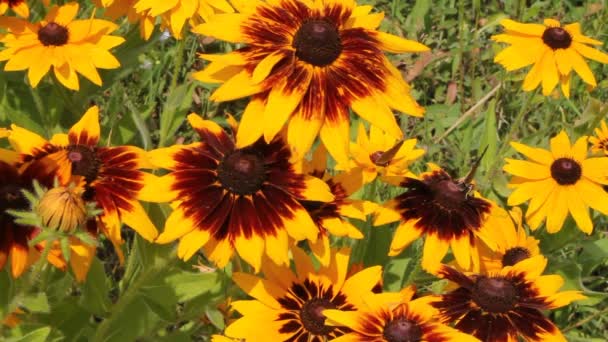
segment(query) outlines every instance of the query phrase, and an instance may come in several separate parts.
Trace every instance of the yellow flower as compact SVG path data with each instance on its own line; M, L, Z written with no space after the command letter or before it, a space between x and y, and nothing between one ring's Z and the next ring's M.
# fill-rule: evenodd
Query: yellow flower
M545 19L543 24L524 24L508 19L503 19L500 23L506 29L505 33L492 36L494 41L512 44L496 55L494 61L502 65L510 72L533 64L523 83L524 91L530 91L542 84L542 91L545 96L549 95L559 82L565 96L569 98L571 73L573 69L589 86L594 87L598 84L584 57L603 63L608 63L608 55L601 52L587 45L602 45L602 42L588 37L582 34L580 24L576 23L569 24L562 27L559 21L552 19Z
M156 19L155 17L150 15L148 11L137 12L134 7L135 3L139 0L93 0L94 4L98 7L105 8L104 15L114 21L123 16L127 16L129 23L134 24L139 23L140 35L144 40L148 40L152 34L154 30Z
M433 306L439 310L440 315L446 322L455 323L455 327L463 332L473 335L482 341L516 341L521 337L525 341L566 341L557 326L543 314L543 310L555 309L569 304L573 301L587 298L578 291L557 292L564 282L560 275L542 275L548 261L543 256L538 255L522 261L512 266L507 266L491 274L465 274L444 264L435 272L438 276L456 283L459 287L430 301Z
M168 29L176 39L181 39L183 28L186 22L189 21L194 25L207 20L216 13L231 13L235 11L227 0L133 0L132 7L136 13L145 15L147 17L155 17L160 16L162 27Z
M4 50L0 51L0 61L7 61L4 70L11 71L28 70L28 78L32 87L36 87L42 78L52 66L56 79L69 89L78 90L79 86L78 73L97 85L101 85L102 81L96 69L112 69L120 67L120 63L108 50L125 42L122 37L108 35L119 27L115 24L109 21L98 19L74 20L79 8L78 3L72 2L60 7L52 6L44 20L34 24L22 19L12 18L7 23L8 34L0 40L5 46Z
M601 122L601 127L595 128L596 135L589 138L590 143L592 144L591 148L592 152L602 152L606 155L608 155L608 127L603 119Z
M362 298L377 290L382 276L382 268L378 266L369 267L347 277L350 254L350 249L331 250L331 264L316 271L309 254L296 247L293 251L296 273L286 266L278 266L269 260L262 265L262 271L266 274L264 278L244 273L233 273L233 279L241 289L255 299L237 301L232 304L233 308L244 316L226 327L225 335L236 338L242 338L246 342L271 341L327 341L345 334L350 329L325 324L324 309L336 309L348 311L356 310L362 307Z
M277 264L289 264L289 238L299 241L306 240L315 243L318 237L318 228L301 202L330 202L335 199L328 185L320 179L297 172L296 167L291 160L291 153L283 138L277 137L267 144L262 138L251 145L238 148L230 134L211 120L204 120L196 114L189 114L188 120L202 140L188 145L178 145L149 152L152 164L172 171L154 185L162 187L158 192L165 197L164 201L173 202L175 210L169 216L165 224L165 230L156 238L156 243L168 243L179 239L178 256L186 261L203 247L209 260L219 267L224 267L236 251L240 257L259 271L264 254Z
M389 255L394 256L399 254L416 239L425 236L422 260L423 269L432 270L438 265L451 247L457 263L464 269L478 269L480 264L478 249L475 237L480 237L490 248L495 249L495 236L503 225L511 223L506 211L472 190L470 184L465 184L460 180L454 179L438 166L430 164L430 171L422 174L418 177L405 177L399 185L406 191L391 200L378 210L374 222L376 226L398 221L399 225L396 230L390 248Z
M358 342L432 341L451 342L479 342L476 338L463 333L440 322L438 318L438 310L429 305L429 297L423 297L411 300L415 293L415 288L411 286L404 289L399 293L386 293L367 295L363 301L364 305L356 311L343 311L332 309L323 311L329 324L347 328L348 332L342 337L327 341Z
M10 9L19 16L25 18L29 17L30 12L26 0L0 0L0 15L3 15Z
M350 149L353 159L349 166L337 164L336 169L346 170L355 167L362 169L364 179L362 180L366 183L373 181L379 174L383 176L414 176L408 169L409 165L424 154L424 150L416 148L417 139L412 139L397 141L397 139L389 134L372 125L368 137L364 125L360 122L356 143L350 143Z
M589 216L588 207L594 208L604 214L608 214L608 195L601 186L608 185L608 157L587 158L587 136L581 137L572 146L566 133L562 131L550 141L551 151L531 147L515 142L511 142L511 146L517 151L527 157L531 161L506 158L507 163L502 169L514 176L508 186L515 189L508 199L508 205L515 206L530 200L526 214L526 220L532 230L537 229L541 223L547 218L546 226L549 233L554 233L560 230L569 212L582 232L589 234L593 231L593 224Z
M227 101L254 95L243 115L237 141L237 147L249 145L262 136L269 143L287 122L287 141L298 157L305 156L318 134L332 156L341 163L347 163L350 138L349 129L351 108L360 116L396 138L402 138L402 133L393 114L393 109L415 116L423 116L424 110L410 95L410 87L384 54L384 50L396 53L429 51L425 45L376 30L383 18L383 13L370 13L372 6L357 6L354 0L329 0L309 1L282 0L278 1L257 1L242 13L216 15L205 23L194 28L194 32L211 36L230 42L248 44L240 49L225 55L202 55L201 57L212 62L202 71L193 75L197 80L210 83L224 83L210 96L213 101Z
M511 224L507 221L495 234L496 250L492 250L482 243L479 248L481 261L481 272L486 274L500 271L501 267L512 266L526 259L540 254L539 241L532 236L528 236L522 224L522 210L518 207L514 207L510 212L511 217L513 218L517 226Z

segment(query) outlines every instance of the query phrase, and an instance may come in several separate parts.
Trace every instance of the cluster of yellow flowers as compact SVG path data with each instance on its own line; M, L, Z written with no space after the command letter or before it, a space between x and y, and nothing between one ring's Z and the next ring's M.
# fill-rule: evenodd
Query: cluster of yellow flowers
M589 235L593 229L588 207L608 215L608 195L602 187L608 185L608 128L598 129L589 158L588 137L581 137L572 145L565 131L550 139L550 151L513 142L511 146L529 160L507 159L503 170L512 175L508 206L528 203L525 216L517 206L510 212L473 190L473 173L457 179L435 164L428 164L428 171L416 176L409 166L424 154L413 139L404 139L393 110L421 118L426 110L411 96L411 87L384 54L429 51L424 44L377 30L384 15L352 0L191 0L95 0L107 18L127 17L130 23L139 23L143 39L149 38L157 22L179 40L187 23L195 33L242 45L226 55L200 55L209 64L192 76L201 82L221 84L209 98L219 102L251 97L239 121L228 115L226 127L193 113L187 119L201 140L149 151L133 146L101 146L98 106L92 106L68 132L47 139L16 125L0 131L0 137L7 137L12 150L0 150L0 268L10 256L12 275L17 277L37 258L44 245L27 246L41 229L19 225L7 211L29 209L21 190L31 189L33 180L50 189L59 181L62 190L50 190L38 209L44 223L69 232L79 225L93 236L106 235L123 261L121 227L124 223L150 242L165 244L178 240L177 255L186 261L202 249L208 261L222 269L237 255L250 266L254 274L239 272L233 275L234 282L254 299L234 302L233 308L243 315L213 340L280 341L460 341L565 340L558 328L541 312L584 298L578 291L557 292L564 281L559 275L542 275L548 260L539 252L538 240L526 234L523 221L534 231L545 221L548 233L559 232L569 212L580 229ZM126 40L114 34L119 25L106 19L79 19L79 3L50 6L44 19L36 23L28 22L29 9L25 1L0 1L0 14L12 11L22 18L0 16L0 57L6 71L26 70L30 85L35 88L52 67L56 79L68 89L79 90L79 74L97 85L103 84L97 69L117 69L121 63L110 51ZM608 55L588 46L602 43L582 34L578 23L563 26L549 18L542 24L525 24L506 19L500 22L506 31L491 38L509 45L494 58L509 71L533 65L522 84L526 92L542 86L543 95L549 95L559 83L565 96L569 96L573 70L592 88L597 82L583 57L608 64ZM388 255L397 256L416 239L424 238L421 268L456 284L447 293L413 298L416 289L408 286L398 293L382 293L382 267L349 268L350 249L331 247L331 237L366 238L348 219L363 220L372 214L375 226L398 222ZM381 181L403 188L402 193L382 205L351 197L366 184ZM70 261L78 281L85 281L96 247L73 238ZM140 201L170 203L172 210L160 235ZM355 142L350 139L351 110L371 125L360 124ZM62 269L66 263L58 246L46 258ZM93 203L103 211L97 216L87 219L84 202ZM456 261L450 265L442 263L450 249ZM328 171L328 156L337 163Z

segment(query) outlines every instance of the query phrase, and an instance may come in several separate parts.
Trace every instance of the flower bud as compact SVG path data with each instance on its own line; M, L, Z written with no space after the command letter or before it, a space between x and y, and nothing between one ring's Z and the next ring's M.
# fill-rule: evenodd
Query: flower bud
M65 232L73 232L86 221L87 215L87 211L86 206L79 192L72 188L62 187L57 187L47 191L42 197L37 208L38 213L42 219L43 224L48 228L59 230Z

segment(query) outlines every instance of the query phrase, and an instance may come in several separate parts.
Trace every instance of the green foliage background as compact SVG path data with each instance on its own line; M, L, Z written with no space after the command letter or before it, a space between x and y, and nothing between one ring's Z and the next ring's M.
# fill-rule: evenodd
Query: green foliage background
M413 85L415 98L428 109L424 120L401 116L401 125L407 137L416 137L427 152L422 161L438 163L456 176L464 175L481 149L489 147L476 178L478 190L486 196L504 204L509 191L506 187L508 179L501 170L504 158L515 154L508 144L511 139L535 146L547 146L549 138L564 129L574 138L591 133L608 111L608 65L589 63L600 84L590 93L575 76L570 100L559 96L547 98L520 90L524 72L507 73L491 61L501 46L490 41L489 37L500 30L498 20L508 17L526 22L539 22L546 17L558 18L563 22L581 21L585 34L608 44L608 8L606 2L576 1L473 1L439 0L431 1L379 0L362 2L386 13L383 30L417 40L432 48L431 55L390 55ZM0 324L0 338L9 341L65 340L70 341L207 341L210 335L223 329L226 322L225 301L245 296L230 280L231 269L203 272L191 266L203 262L202 256L185 263L176 259L174 246L152 245L124 228L126 263L120 266L110 243L104 242L84 285L75 283L72 275L44 266L16 280L11 279L6 269L0 273L0 317L4 317L18 306L26 310L23 323L12 330ZM72 92L59 85L49 76L34 90L28 85L22 72L0 72L0 127L15 123L47 137L68 129L93 102L102 108L102 144L133 144L148 149L191 141L194 135L184 120L189 111L222 121L224 111L240 116L246 100L219 104L207 100L213 86L194 81L189 76L193 70L200 70L204 65L195 55L200 52L216 53L229 51L234 46L189 34L180 42L157 33L148 42L140 40L138 29L123 21L119 33L128 40L114 51L123 67L110 71L102 71L103 87L97 87L82 78L82 91ZM551 260L546 273L559 273L567 280L564 289L581 289L589 298L550 314L571 341L608 341L608 240L605 217L594 214L594 234L585 237L570 218L559 234L549 235L542 228L533 234L542 241L540 250ZM421 246L420 240L394 259L386 256L394 227L372 228L369 222L355 222L367 236L362 242L335 241L354 246L354 262L385 265L385 290L396 290L414 282L421 291L440 291L445 284L419 269ZM374 182L362 190L358 196L381 202L395 195L399 190ZM160 230L170 209L165 205L149 205L149 213ZM88 1L80 1L86 17L94 9ZM36 20L43 14L43 6L37 3L32 11ZM425 163L418 161L413 170L422 172Z

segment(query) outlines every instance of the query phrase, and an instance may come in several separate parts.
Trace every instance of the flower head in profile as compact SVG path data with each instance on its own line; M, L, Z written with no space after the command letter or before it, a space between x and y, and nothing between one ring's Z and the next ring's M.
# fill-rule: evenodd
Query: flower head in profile
M459 266L466 269L479 267L479 256L475 237L480 237L491 249L496 249L494 236L504 224L512 224L506 211L473 191L467 181L453 178L437 166L430 164L430 171L422 174L418 178L405 177L399 185L406 190L378 210L374 225L381 225L392 222L398 221L399 223L391 244L389 255L397 255L416 239L424 235L425 239L422 261L422 267L426 270L431 270L438 266L450 247Z
M31 164L32 169L43 170L53 178L57 177L61 184L84 183L82 197L87 202L92 202L103 211L96 219L86 223L91 232L101 231L114 243L122 261L123 257L118 247L122 242L120 230L123 223L131 227L145 239L152 240L159 234L138 199L146 199L155 200L154 196L161 196L154 191L155 176L139 170L150 166L144 151L134 146L118 146L112 147L100 146L99 108L93 105L76 124L72 126L67 134L57 134L49 141L34 133L15 125L12 126L9 141L17 151L21 153L23 161ZM148 193L143 190L145 184L151 184Z
M496 250L492 250L482 243L479 247L481 262L481 273L499 272L503 267L512 266L522 261L540 254L539 244L539 240L527 234L525 229L522 225L523 221L522 212L519 207L515 207L510 211L510 215L516 224L508 224L508 220L495 235Z
M246 342L269 341L312 341L316 342L329 341L350 331L348 327L327 326L323 310L330 309L353 311L362 307L362 298L379 290L378 286L381 280L382 270L380 266L369 267L347 277L350 253L349 249L331 250L331 263L326 267L321 266L318 270L314 268L311 257L299 248L293 248L293 254L296 272L285 266L279 266L271 262L262 264L263 278L243 273L234 273L233 279L241 289L255 299L236 301L232 305L235 310L243 315L226 328L225 335L242 339Z
M415 293L415 288L411 286L404 289L398 294L388 293L366 295L363 301L364 305L356 311L342 311L334 309L322 311L327 318L328 323L334 325L348 329L347 333L343 337L332 340L338 342L388 342L415 341L452 342L477 342L476 338L458 331L440 322L437 317L438 311L428 304L428 296L412 300Z
M431 304L440 311L440 316L448 323L454 323L456 328L477 338L482 341L516 341L521 338L526 341L566 341L560 331L541 311L554 309L567 305L573 301L586 298L577 291L557 292L564 282L560 275L542 275L548 261L543 256L538 255L522 261L512 266L506 266L497 272L488 274L464 274L446 265L441 265L436 274L457 284L457 288L436 298Z
M600 46L602 42L583 35L580 23L574 23L562 26L559 21L552 19L545 19L543 24L524 24L509 19L505 19L500 22L505 29L505 33L492 36L492 40L511 45L496 55L494 61L502 65L509 71L515 70L533 65L523 81L523 90L530 91L542 84L542 91L545 96L550 94L559 82L562 91L567 98L570 94L570 84L572 71L576 72L586 84L593 88L598 84L584 57L604 64L608 63L608 55L590 46Z
M603 119L600 127L595 128L595 133L596 135L589 138L589 142L592 144L591 149L593 153L600 152L604 154L604 155L608 155L608 127Z
M506 158L506 164L502 169L514 176L508 186L515 189L508 198L508 204L514 206L529 201L526 216L526 220L532 230L537 229L546 217L546 226L549 233L559 232L569 212L580 229L589 235L593 229L593 224L589 215L589 207L594 209L604 214L608 214L608 195L601 186L608 185L608 157L587 158L588 150L587 136L579 138L572 146L566 133L562 131L550 140L550 151L539 148L533 148L517 142L511 142L511 146L530 160L522 160Z
M4 45L4 49L0 51L0 61L7 61L4 67L4 71L13 71L28 70L27 76L32 87L36 87L44 75L53 67L54 74L58 81L66 87L76 91L80 88L78 73L97 85L101 85L102 81L97 69L114 69L119 67L121 63L108 51L125 41L122 37L110 35L119 26L109 21L98 19L89 19L81 20L75 19L80 5L74 1L59 7L54 5L43 20L37 23L31 23L23 19L11 18L6 25L9 33L0 40Z
M172 171L160 180L157 185L164 187L165 201L173 202L175 208L165 223L165 231L157 238L156 243L168 243L180 238L177 254L186 261L203 246L208 258L219 267L224 267L236 251L242 259L254 267L257 272L260 268L264 254L278 264L289 264L288 249L290 236L294 241L309 240L314 244L319 230L300 201L327 202L335 199L327 184L320 179L296 172L296 167L291 161L291 151L279 135L268 144L262 138L251 145L240 148L236 146L232 137L220 125L190 113L188 120L202 140L188 145L178 145L149 152L152 162L157 166Z
M348 172L342 172L332 176L326 171L327 163L327 152L323 145L319 145L315 151L311 161L303 161L304 173L317 177L326 182L335 198L329 202L307 201L300 201L318 227L318 238L316 243L310 245L311 250L323 265L327 266L330 260L330 236L345 237L356 239L362 239L363 235L347 218L356 219L364 221L368 213L375 209L375 205L370 202L348 198L363 186L361 170L355 170Z
M399 53L428 51L425 45L376 30L383 18L383 13L371 13L371 6L357 6L355 1L314 1L281 0L277 1L257 1L240 13L217 15L192 31L235 43L246 43L244 47L225 55L201 55L211 62L204 70L195 74L195 78L204 82L223 84L210 96L213 101L226 101L253 96L242 117L240 130L236 138L238 147L247 146L262 136L269 143L287 122L287 140L297 156L303 156L310 148L318 134L333 157L341 163L348 160L349 135L349 108L368 121L397 138L403 136L393 114L393 109L415 116L423 116L424 110L410 95L410 87L402 78L399 72L384 55L384 51Z
M0 15L4 15L8 10L12 10L14 13L23 18L29 17L30 12L29 7L26 0L0 0Z
M398 140L389 134L372 125L369 131L369 137L366 131L364 125L360 123L356 142L350 144L350 152L353 158L349 166L337 165L336 169L349 169L352 167L359 168L363 171L364 182L368 183L374 180L379 174L383 176L413 176L408 168L414 160L418 159L424 154L424 150L416 148L417 139Z
M118 6L126 12L134 10L136 14L144 16L147 18L154 18L160 16L162 27L169 30L174 38L181 39L184 26L188 20L194 25L207 20L213 15L217 13L231 13L235 11L228 0L175 0L171 1L163 0L136 0L124 1L100 0L101 2L110 3L115 6ZM128 5L122 2L130 2Z

